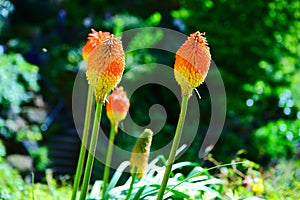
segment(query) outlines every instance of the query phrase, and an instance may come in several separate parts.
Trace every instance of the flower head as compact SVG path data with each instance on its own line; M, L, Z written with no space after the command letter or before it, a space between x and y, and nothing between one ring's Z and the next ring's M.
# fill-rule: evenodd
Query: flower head
M205 34L198 31L190 35L183 45L179 48L176 54L174 69L175 73L175 78L178 83L181 87L182 91L182 95L186 95L190 97L192 94L192 90L197 87L202 83L203 83L206 76L207 75L211 60L211 56L207 41L204 36Z
M144 172L148 163L149 156L150 152L150 148L152 140L153 133L152 130L148 129L145 129L143 133L140 136L135 144L131 154L130 160L131 166L131 174L136 173L137 173L137 177L140 178L144 175Z
M89 83L94 88L96 100L98 102L104 102L107 93L113 89L120 81L125 67L125 58L123 49L120 38L113 35L107 32L97 32L92 29L92 33L90 33L88 39L87 44L83 48L83 56L87 61L87 69L86 76Z
M107 115L111 123L111 125L115 127L115 132L117 132L118 124L120 121L124 120L128 112L130 105L129 100L126 93L123 89L123 87L118 87L120 88L115 88L115 89L108 97L106 105L106 109Z

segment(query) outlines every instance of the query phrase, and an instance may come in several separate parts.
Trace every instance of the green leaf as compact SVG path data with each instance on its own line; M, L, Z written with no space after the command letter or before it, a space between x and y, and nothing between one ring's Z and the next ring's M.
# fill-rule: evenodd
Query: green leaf
M108 199L109 197L109 191L116 186L116 185L124 171L130 164L130 162L128 161L124 161L124 163L123 161L119 167L118 167L113 176L108 186L103 199Z
M172 188L167 187L166 190L173 193L176 197L188 198L189 200L190 196L189 195L179 191ZM156 184L151 184L150 186L158 188L160 188L160 185Z
M178 169L185 167L192 166L196 166L200 165L197 163L185 161L186 162L181 162L173 164L172 168L172 172L173 171L177 169Z
M134 200L140 200L140 198L142 194L146 187L147 186L142 186L144 187L140 187L138 191L136 193L133 199Z
M100 193L101 189L100 191L101 186L103 183L103 181L101 180L96 180L94 184L90 193L90 194L89 198L92 199L96 199Z

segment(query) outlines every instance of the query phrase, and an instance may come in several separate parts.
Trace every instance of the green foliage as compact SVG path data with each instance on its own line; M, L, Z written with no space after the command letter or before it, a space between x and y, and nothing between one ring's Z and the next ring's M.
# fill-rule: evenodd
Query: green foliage
M300 78L300 68L294 75L291 80L292 80L291 93L292 91L293 97L293 101L295 105L298 109L299 110L297 114L298 114L297 118L300 119L300 113L299 115L300 107L300 92L299 88L300 82L299 76Z
M259 197L263 197L265 192L264 185L263 175L260 171L260 165L254 162L244 158L239 157L246 151L241 150L237 152L236 157L231 161L231 165L220 168L220 174L218 175L224 184L224 189L223 193L224 199L245 199L250 198L254 196ZM209 155L208 160L218 165L221 165ZM240 164L235 164L235 163L243 162Z
M275 200L280 199L299 199L300 179L300 172L299 167L300 163L298 159L285 160L281 160L274 166L269 165L264 171L261 166L258 164L241 157L245 151L243 150L238 151L236 157L230 163L243 162L242 164L236 165L232 164L229 168L228 166L220 168L220 172L217 176L222 180L223 184L223 191L222 195L226 200L239 199L250 199L254 196L265 199ZM209 156L207 159L215 164L220 165L216 160Z
M11 166L4 162L0 162L0 175L1 179L0 184L0 199L6 200L27 199L43 200L46 199L54 199L61 200L70 199L71 193L71 189L68 187L61 187L53 188L48 185L39 183L35 184L27 183L23 180L18 171L10 167Z
M299 12L300 4L294 1L274 0L263 3L258 0L249 2L241 1L206 0L200 4L195 0L181 0L181 9L170 12L174 18L179 18L185 22L187 28L186 33L197 31L206 32L207 39L212 51L213 59L221 72L226 88L228 107L227 121L223 137L228 137L232 134L236 135L234 143L242 145L238 148L247 148L250 159L260 159L253 150L258 146L262 147L264 143L259 136L266 125L269 130L276 129L277 124L287 122L287 126L297 121L296 114L299 110L299 64L300 17ZM280 154L288 155L286 147L290 142L277 134L265 131L264 140L276 140L276 149L272 156ZM290 91L289 97L285 99L286 91ZM279 144L280 138L284 139L283 145ZM218 149L229 150L222 145ZM267 154L271 155L270 150L264 150ZM273 122L284 118L285 121ZM205 107L201 112L208 112ZM295 136L298 131L291 133ZM263 128L256 131L259 126ZM262 162L267 160L256 160ZM250 143L247 141L255 141Z
M177 18L184 19L184 20L189 18L190 16L191 18L191 13L188 9L182 8L179 10L175 10L171 11L171 15L173 18Z
M2 140L0 138L0 163L3 162L3 157L6 156L6 149L4 145Z
M41 141L43 137L40 131L39 127L38 127L34 125L30 127L30 130L28 127L24 128L22 128L18 131L16 135L16 139L18 142L22 142L23 140L40 141Z
M49 163L48 155L48 151L47 147L43 146L45 147L39 147L38 149L34 150L30 150L29 154L34 160L36 170L45 170Z
M23 116L23 103L33 102L34 94L39 91L38 79L38 67L27 62L24 59L21 54L14 54L4 54L0 55L0 107L7 111L0 114L0 134L6 138L14 138L15 145L19 145L24 140L37 142L42 140L43 136L37 124L32 123L27 123L27 118ZM29 149L29 153L34 160L36 169L39 170L45 169L48 163L47 150L45 146L37 149Z
M13 11L13 6L9 0L1 0L0 3L0 11L1 9L0 16L0 35L1 33L1 32L6 22L6 18L7 19L9 14Z
M13 169L6 163L1 162L0 165L0 174L1 180L0 184L1 184L0 198L3 199L24 199L24 198L27 192L27 196L29 195L28 193L30 190L30 186L28 185L25 186L24 182L22 178L19 174L18 171Z
M165 198L180 199L221 199L222 186L222 182L218 179L214 177L205 169L199 166L199 164L191 162L181 162L173 165L171 178L169 180L167 189L165 194ZM151 162L143 178L134 183L131 195L132 199L144 199L155 198L158 192L160 185L158 184L161 180L163 176L163 170L154 166L155 163L159 161L160 157L158 157ZM124 172L124 171L129 164L127 161L121 164L112 178L108 187L108 193L104 199L124 199L130 186L131 176L124 185L116 186L118 181ZM96 181L91 193L90 199L99 199L101 192L99 189L102 182L100 181ZM185 171L186 168L188 171L187 175L182 174L181 170Z
M121 14L112 17L104 22L103 25L106 29L111 30L113 30L113 33L117 35L121 34L124 29L130 29L139 27L139 26L143 21L139 18L135 16L128 14Z
M129 71L127 75L131 81L141 78L141 77L136 76L135 70L139 70L138 68L132 69L140 64L153 63L157 60L146 48L150 48L162 39L163 33L159 30L154 30L150 27L158 25L161 20L161 13L156 12L144 20L138 17L128 14L120 14L112 17L104 22L103 26L109 30L113 30L113 34L120 35L124 31L129 30L135 28L148 27L144 29L136 30L135 34L129 43L126 49L126 73ZM152 70L149 66L148 73Z
M264 183L265 185L266 195L267 199L273 200L282 199L299 199L300 197L300 192L299 194L300 186L300 163L299 159L297 160L291 159L293 160L282 160L275 166L269 169L265 176L266 176Z
M258 156L265 157L263 156L268 156L274 159L277 159L281 157L286 158L290 157L296 153L299 147L300 143L299 144L300 138L299 132L300 128L300 120L293 121L295 120L285 120L281 119L274 122L270 122L266 125L259 128L254 132L254 136L253 141L256 146L258 150Z
M7 55L3 53L0 57L0 103L5 106L12 105L18 109L22 102L26 102L30 100L31 96L30 91L38 91L39 88L38 83L38 70L37 66L28 63L24 59L20 54L11 54Z
M0 140L0 175L1 179L0 184L0 199L6 200L27 199L33 199L37 200L48 199L59 199L63 200L65 199L69 199L71 195L70 189L68 186L60 187L55 187L53 183L56 182L51 176L47 176L47 180L49 183L49 185L39 183L35 184L25 182L21 176L19 171L15 169L9 164L3 158L6 154L4 145L2 144L2 140ZM40 155L44 157L44 159L48 157L45 155ZM42 149L41 149L40 151L46 151Z
M131 15L126 13L124 14L119 14L112 17L104 22L103 25L106 29L110 30L114 30L113 31L114 34L119 35L125 30L127 30L135 28L146 27L157 26L160 22L162 18L161 14L159 12L155 12L145 20L142 19L136 16Z

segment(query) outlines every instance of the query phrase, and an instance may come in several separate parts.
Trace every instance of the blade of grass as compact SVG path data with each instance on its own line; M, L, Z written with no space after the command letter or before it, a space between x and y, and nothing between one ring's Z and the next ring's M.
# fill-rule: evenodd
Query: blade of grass
M73 188L71 200L75 200L76 198L77 193L78 189L82 174L84 161L85 160L86 150L87 140L88 142L90 123L91 115L93 100L93 93L92 86L89 85L88 88L88 92L86 106L86 111L85 116L83 133L81 146L80 148L80 152L77 166L76 171Z
M87 192L90 179L93 165L96 148L98 137L98 133L100 125L101 116L103 104L102 102L98 102L96 106L93 129L89 148L87 161L86 165L86 169L84 175L82 189L80 195L80 200L85 200Z

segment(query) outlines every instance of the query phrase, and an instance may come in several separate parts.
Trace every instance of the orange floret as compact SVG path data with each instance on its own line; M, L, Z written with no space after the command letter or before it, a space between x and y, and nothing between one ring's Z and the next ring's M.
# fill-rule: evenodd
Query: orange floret
M88 40L84 47L83 47L82 51L82 55L84 60L87 60L88 55L92 52L91 51L95 49L98 45L103 43L103 41L107 40L110 36L111 34L108 32L104 32L100 31L98 32L93 29L91 29L92 32L88 34Z

